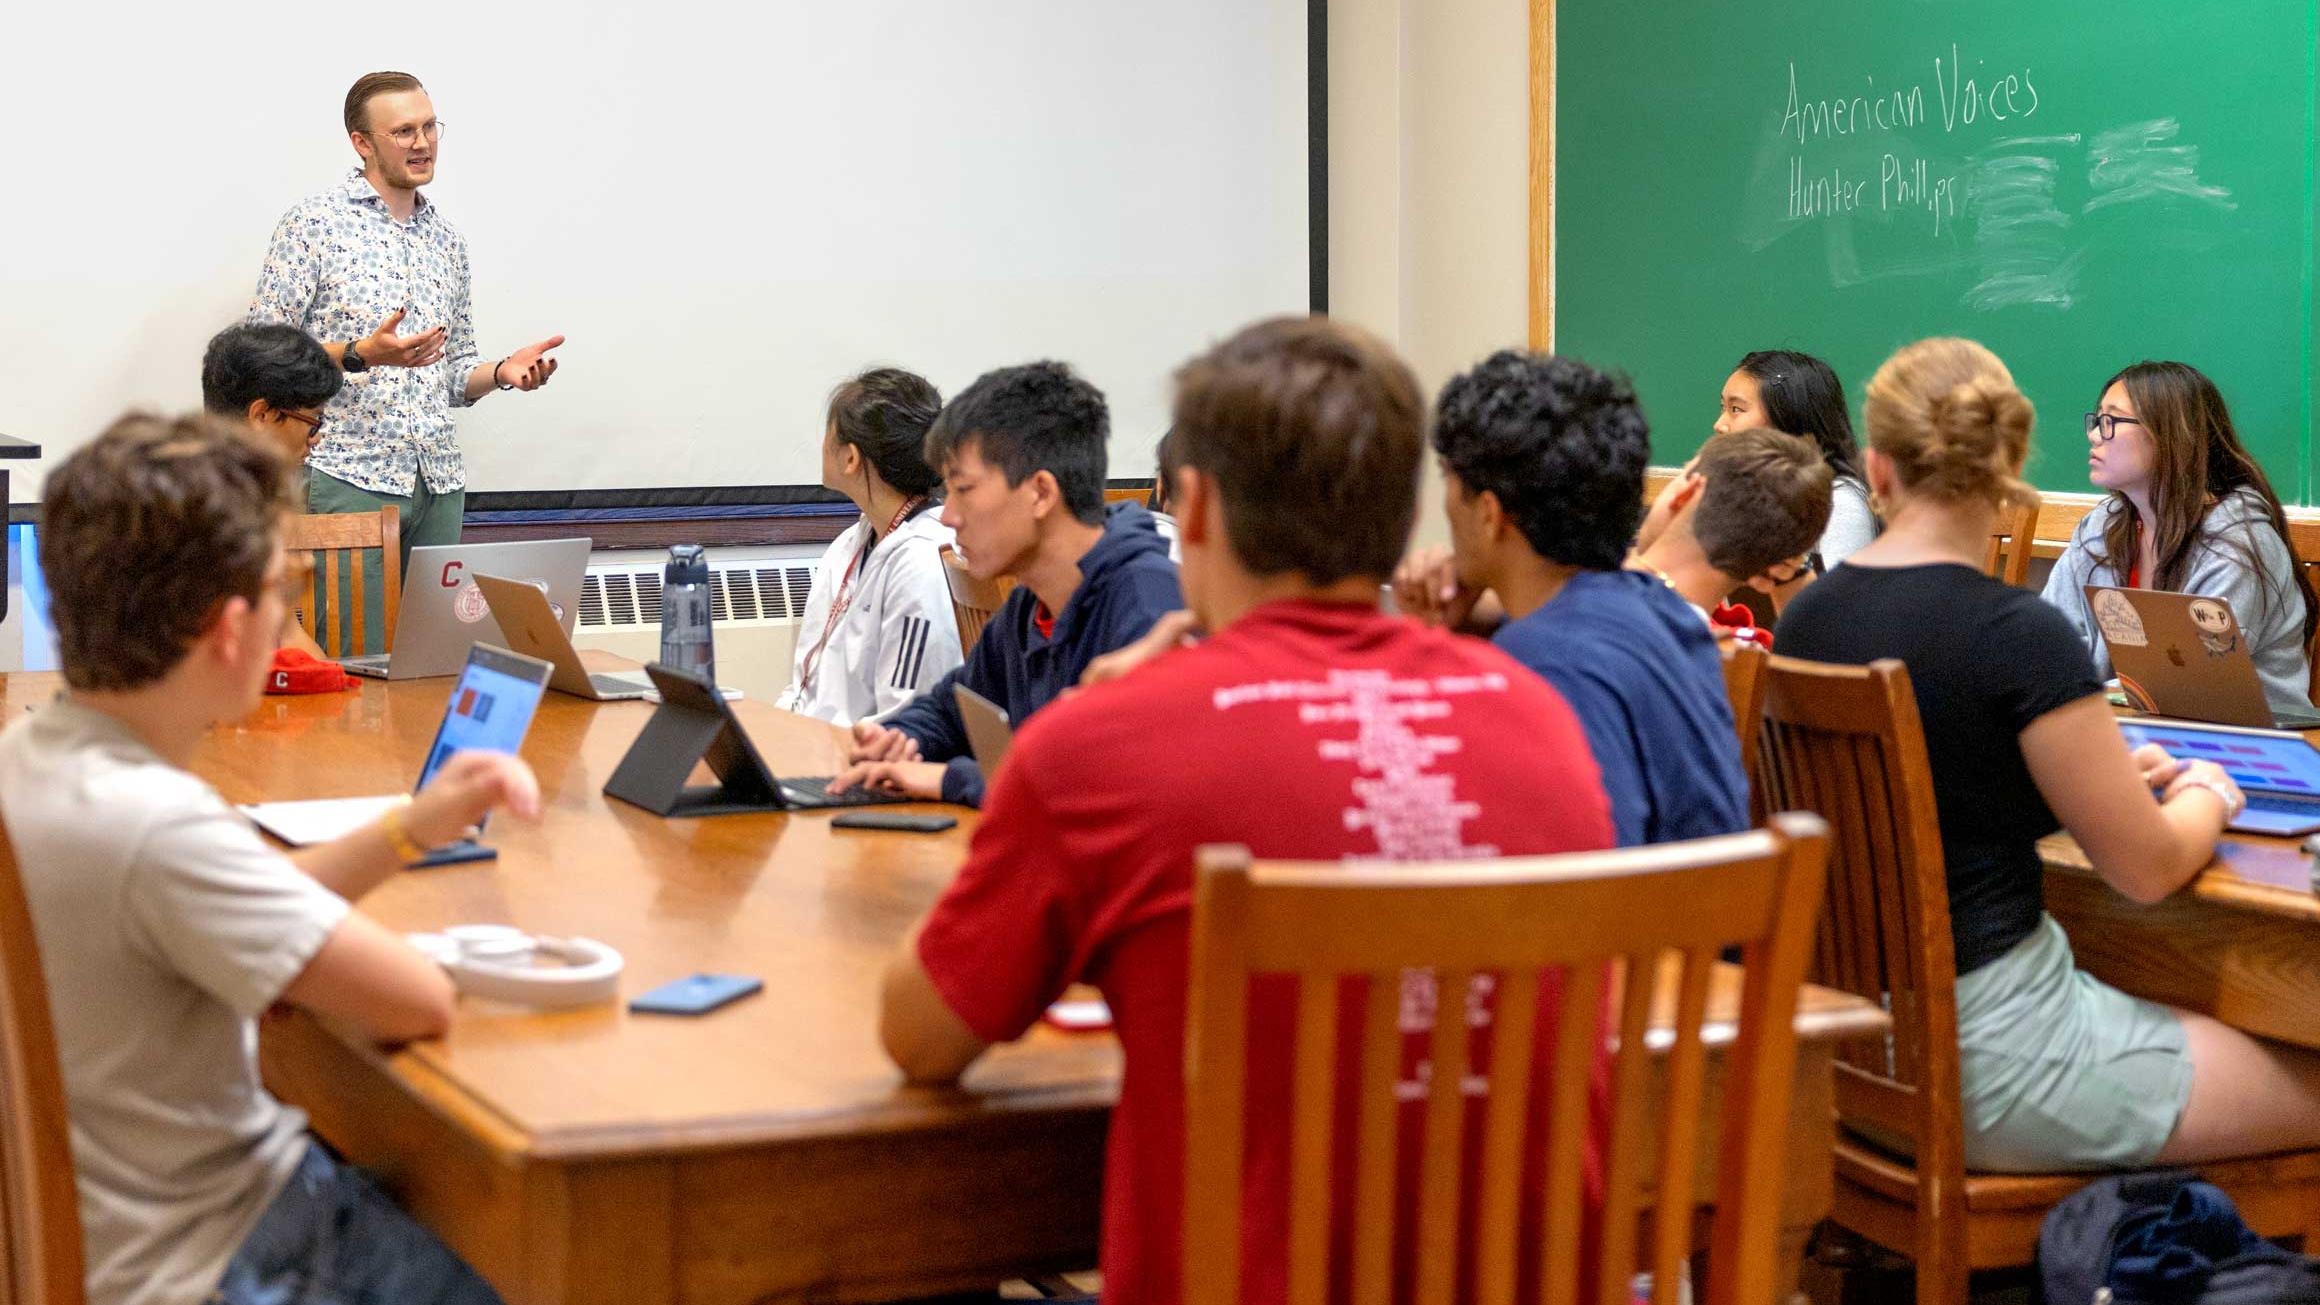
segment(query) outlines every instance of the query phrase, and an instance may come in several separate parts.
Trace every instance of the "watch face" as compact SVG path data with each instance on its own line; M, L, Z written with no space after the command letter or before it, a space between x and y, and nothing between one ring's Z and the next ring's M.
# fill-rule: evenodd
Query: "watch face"
M361 373L368 369L368 362L361 358L354 344L350 343L343 352L342 361L342 370L348 373Z

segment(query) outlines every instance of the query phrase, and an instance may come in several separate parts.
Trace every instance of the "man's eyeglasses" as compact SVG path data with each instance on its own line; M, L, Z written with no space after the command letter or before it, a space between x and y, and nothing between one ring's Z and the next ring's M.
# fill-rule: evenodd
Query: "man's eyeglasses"
M2115 438L2119 425L2145 426L2137 418L2108 413L2090 412L2085 414L2084 424L2086 434L2092 438L2099 431L2101 441L2106 443Z
M409 149L415 146L423 135L428 142L438 141L442 135L445 124L439 119L429 121L418 126L403 126L384 133L366 132L372 135L384 135L402 148Z
M319 416L309 415L293 409L276 409L282 416L303 424L308 428L306 442L309 449L313 448L320 442L323 419Z

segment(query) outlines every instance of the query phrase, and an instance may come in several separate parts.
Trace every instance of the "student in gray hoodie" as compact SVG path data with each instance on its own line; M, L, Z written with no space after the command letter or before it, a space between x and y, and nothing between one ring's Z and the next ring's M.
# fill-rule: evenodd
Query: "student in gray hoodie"
M2042 595L2064 614L2087 643L2099 676L2112 676L2108 646L2088 608L2084 586L2125 586L2222 598L2230 603L2273 709L2309 709L2310 666L2307 653L2320 613L2320 604L2288 544L2284 511L2263 470L2238 439L2225 403L2214 384L2196 369L2179 362L2144 362L2128 367L2104 384L2098 411L2086 414L2090 480L2110 496L2081 522Z

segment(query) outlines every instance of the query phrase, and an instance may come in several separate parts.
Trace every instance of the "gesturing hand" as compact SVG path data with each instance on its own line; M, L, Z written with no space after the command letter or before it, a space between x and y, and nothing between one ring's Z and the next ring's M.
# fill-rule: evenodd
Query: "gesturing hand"
M407 309L398 308L356 346L360 360L370 366L422 367L441 361L444 356L446 331L441 325L408 335L396 334L397 329L407 313Z
M565 342L565 337L558 335L524 347L501 361L494 371L494 385L510 385L519 390L528 392L544 386L557 369L558 361L546 355Z

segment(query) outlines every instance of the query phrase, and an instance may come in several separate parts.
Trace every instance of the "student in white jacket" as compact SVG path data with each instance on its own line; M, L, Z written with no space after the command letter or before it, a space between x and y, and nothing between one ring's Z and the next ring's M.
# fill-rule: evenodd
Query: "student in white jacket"
M878 367L844 382L832 393L822 451L822 484L852 499L863 518L834 539L816 567L796 647L792 682L776 701L783 708L840 724L887 715L962 663L963 657L939 551L954 535L939 522L938 475L924 462L923 440L943 401L933 384L905 370Z

